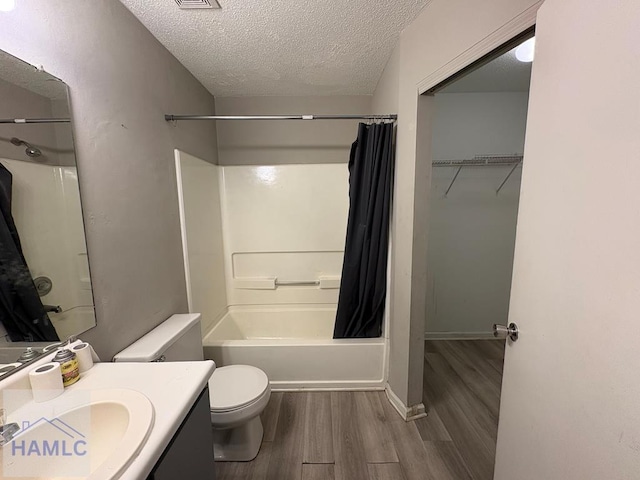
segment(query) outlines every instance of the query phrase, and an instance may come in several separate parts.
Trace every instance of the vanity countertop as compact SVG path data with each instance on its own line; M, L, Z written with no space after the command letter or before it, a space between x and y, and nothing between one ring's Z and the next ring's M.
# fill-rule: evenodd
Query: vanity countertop
M216 367L212 360L202 361L154 363L96 363L92 369L81 374L80 381L66 388L60 399L68 392L87 390L93 391L105 389L128 389L136 391L146 396L153 406L154 418L150 433L140 452L131 462L119 479L124 480L145 480L151 472L208 382ZM1 383L6 388L8 379L17 384L12 388L26 388L24 383L29 381L25 377L27 372L19 372ZM47 403L37 404L30 399L19 410L36 408ZM48 360L42 359L34 363L33 367Z
M214 361L196 362L136 363L98 363L90 370L84 373L79 381L67 389L127 388L138 391L147 397L153 405L155 417L151 432L143 448L124 473L119 478L123 480L135 480L146 479L159 459L200 394L206 386L215 368Z

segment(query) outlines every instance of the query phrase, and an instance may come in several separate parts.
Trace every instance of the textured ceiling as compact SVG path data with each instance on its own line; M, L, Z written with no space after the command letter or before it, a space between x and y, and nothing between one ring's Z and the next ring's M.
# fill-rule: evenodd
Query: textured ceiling
M440 93L460 93L483 92L527 92L529 88L531 73L532 63L526 63L518 61L515 56L515 48L463 77L441 91Z
M18 86L50 99L67 99L67 89L65 84L56 78L45 72L39 71L33 66L1 50L0 51L0 79L4 80Z
M413 20L429 0L336 0L332 1L300 0L220 0L221 9L195 10L180 10L174 0L120 0L180 62L215 96L270 95L339 95L372 94L402 29Z

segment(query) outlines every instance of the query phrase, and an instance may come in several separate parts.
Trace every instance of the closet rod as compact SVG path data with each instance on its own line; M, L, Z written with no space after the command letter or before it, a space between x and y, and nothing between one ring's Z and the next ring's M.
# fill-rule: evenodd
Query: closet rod
M16 118L14 119L0 119L0 124L17 124L40 123L69 123L72 121L68 118L21 118Z
M491 156L478 156L472 159L460 160L436 160L432 162L432 167L500 167L518 165L522 163L523 157L522 155L495 155Z
M494 163L479 163L475 164L471 163L432 163L432 167L436 167L440 168L445 167L505 167L516 166L520 165L521 161L512 161L514 162Z
M357 119L370 120L397 120L397 114L379 115L239 115L235 116L223 115L167 115L164 116L166 121L189 120L353 120Z

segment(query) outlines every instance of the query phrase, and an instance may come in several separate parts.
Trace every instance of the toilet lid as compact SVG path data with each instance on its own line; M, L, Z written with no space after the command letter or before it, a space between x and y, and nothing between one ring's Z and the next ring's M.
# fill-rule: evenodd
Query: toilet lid
M244 365L233 365L216 368L209 381L209 392L211 411L225 411L234 410L242 407L255 401L265 392L269 385L268 377L263 371L255 367Z

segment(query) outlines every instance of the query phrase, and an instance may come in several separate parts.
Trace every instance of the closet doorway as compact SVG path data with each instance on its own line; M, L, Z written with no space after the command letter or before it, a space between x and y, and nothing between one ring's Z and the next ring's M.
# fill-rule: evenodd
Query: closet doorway
M424 390L424 402L429 413L421 431L431 431L438 426L450 439L456 456L473 479L493 479L504 352L504 340L493 339L493 324L507 324L524 147L532 58L526 56L533 41L533 32L529 32L428 93L433 96L431 157L432 161L427 262L428 272Z

